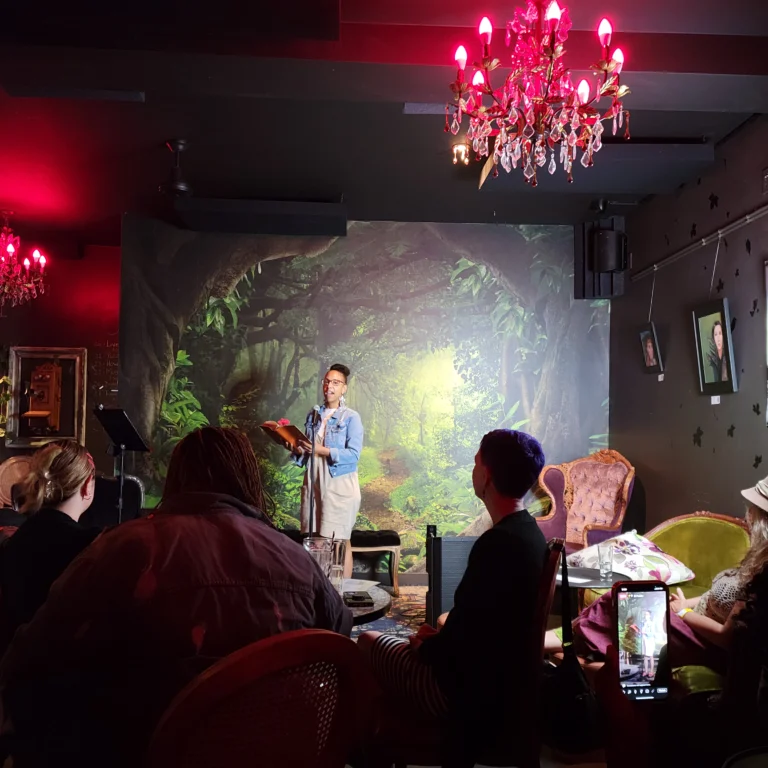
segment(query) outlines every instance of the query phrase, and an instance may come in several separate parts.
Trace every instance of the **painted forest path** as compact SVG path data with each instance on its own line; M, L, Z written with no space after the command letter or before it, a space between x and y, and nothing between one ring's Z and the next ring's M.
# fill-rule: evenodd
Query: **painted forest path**
M380 530L394 530L402 533L406 531L415 529L413 523L406 517L400 513L391 509L389 505L391 493L403 484L411 475L405 462L398 458L395 449L387 449L379 453L378 457L384 473L369 483L361 489L362 501L361 510L370 521Z

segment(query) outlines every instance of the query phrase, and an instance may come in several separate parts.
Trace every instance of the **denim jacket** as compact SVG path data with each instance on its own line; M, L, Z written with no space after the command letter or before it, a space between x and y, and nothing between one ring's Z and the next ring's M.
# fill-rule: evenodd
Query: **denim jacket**
M331 451L328 459L329 471L332 477L338 477L356 471L362 448L364 431L361 418L357 411L342 405L328 420L325 433L324 444ZM313 416L317 422L315 428L319 428L325 409L324 405L316 418L316 411L311 411L307 417L305 425L305 433L312 441L313 435ZM310 457L305 455L295 459L296 463L305 467Z

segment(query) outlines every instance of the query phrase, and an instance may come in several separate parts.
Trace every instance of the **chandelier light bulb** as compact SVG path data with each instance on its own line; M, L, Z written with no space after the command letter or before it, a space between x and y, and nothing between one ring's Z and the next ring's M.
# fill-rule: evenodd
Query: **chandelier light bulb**
M555 31L560 21L562 10L556 0L552 0L546 11L545 18L549 26L550 31Z
M40 256L39 263L41 270L44 268L47 261L45 256L41 254Z
M456 50L454 58L460 70L464 71L466 64L468 58L466 49L463 45L459 45Z
M36 248L33 252L33 259L37 262L38 262L41 256L40 251Z
M27 271L30 267L30 263L29 258L25 258L23 264L23 265Z
M601 44L605 49L610 45L613 29L611 22L607 18L603 18L600 23L598 29L598 36Z
M577 89L577 93L579 101L583 106L589 101L590 95L590 84L586 79L582 79L579 83Z
M9 243L6 250L9 255L13 256L14 252L15 254L15 249L13 245Z
M621 49L617 48L612 55L612 61L615 62L615 74L620 74L623 68L624 62L624 55Z
M483 75L481 71L476 71L473 77L472 82L472 86L480 86L484 84L485 80Z
M479 25L478 31L481 39L485 45L490 45L492 36L493 28L489 18L485 15L482 19Z

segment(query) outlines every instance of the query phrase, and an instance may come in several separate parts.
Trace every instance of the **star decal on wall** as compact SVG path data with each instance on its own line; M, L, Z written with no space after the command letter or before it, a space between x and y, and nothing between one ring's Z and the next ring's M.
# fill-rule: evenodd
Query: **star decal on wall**
M702 441L701 439L704 433L699 426L696 431L693 435L693 443L695 446L702 447Z
M734 436L735 429L735 425L732 425L728 428L727 433L728 437L733 438Z

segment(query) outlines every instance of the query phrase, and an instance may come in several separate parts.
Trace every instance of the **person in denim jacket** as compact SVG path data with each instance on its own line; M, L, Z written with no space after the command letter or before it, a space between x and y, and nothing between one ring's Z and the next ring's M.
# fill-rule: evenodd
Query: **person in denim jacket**
M318 411L312 410L307 416L305 431L311 441L314 435L315 447L313 491L314 499L314 524L312 533L349 541L361 503L361 495L358 477L358 463L363 444L364 431L360 415L344 403L350 371L345 365L333 364L323 379L324 406ZM309 470L305 475L301 499L301 532L309 532ZM309 448L301 445L297 450L297 463L306 467L309 462ZM351 570L351 553L347 545L347 570Z

